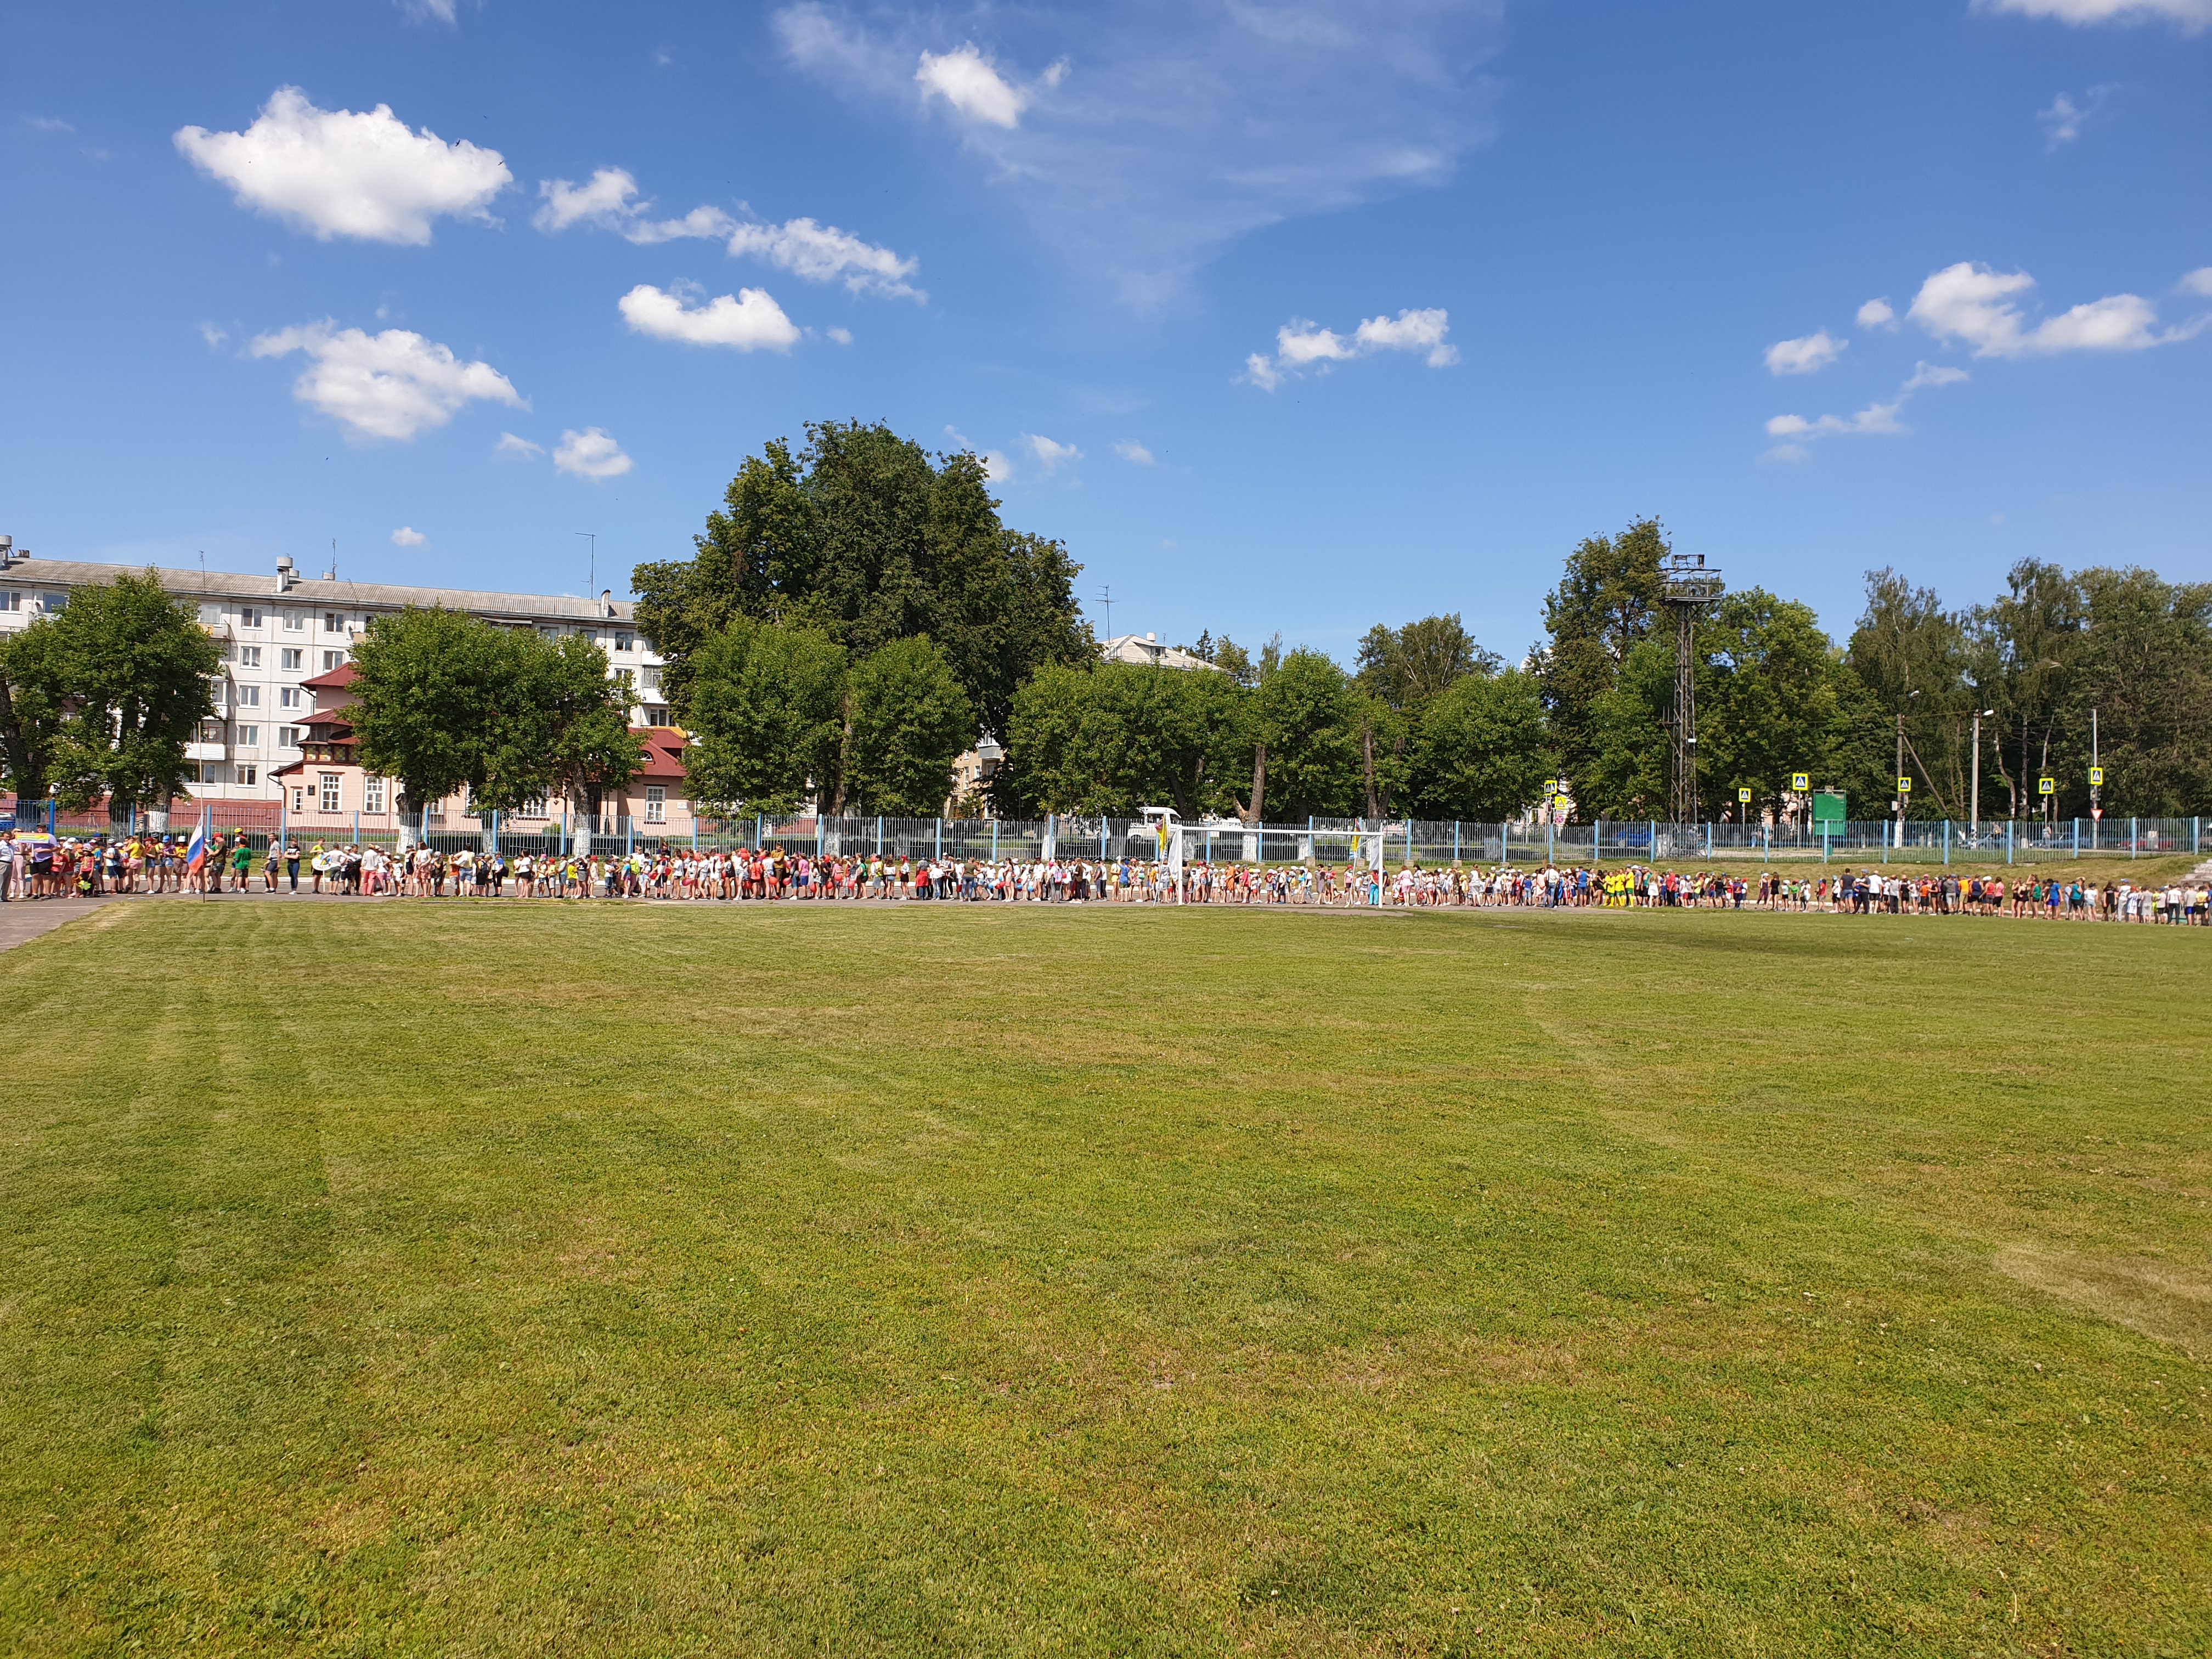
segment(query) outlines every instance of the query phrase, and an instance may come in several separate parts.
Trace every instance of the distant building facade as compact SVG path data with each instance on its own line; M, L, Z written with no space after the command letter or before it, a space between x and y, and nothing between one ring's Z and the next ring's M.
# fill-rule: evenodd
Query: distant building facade
M223 669L212 685L216 707L187 750L186 791L197 799L273 801L307 787L291 777L305 757L318 696L309 683L342 668L373 617L441 605L503 627L533 629L550 638L580 634L605 650L612 675L629 688L633 725L659 731L669 724L661 659L635 629L633 605L603 592L597 599L371 583L299 575L290 558L279 558L273 576L157 568L155 574L167 592L196 606L199 621L223 652ZM58 614L77 588L108 582L134 567L41 559L0 548L0 633L23 628L41 614Z
M1133 633L1108 639L1099 648L1102 661L1153 666L1185 671L1223 672L1218 665L1184 650L1159 644L1155 632L1139 635Z

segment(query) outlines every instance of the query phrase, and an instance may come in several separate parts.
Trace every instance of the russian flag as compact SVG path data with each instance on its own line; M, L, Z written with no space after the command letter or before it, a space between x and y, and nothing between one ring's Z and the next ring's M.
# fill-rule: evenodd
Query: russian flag
M208 853L207 821L204 817L195 826L188 844L186 857L188 873L197 877L204 867Z

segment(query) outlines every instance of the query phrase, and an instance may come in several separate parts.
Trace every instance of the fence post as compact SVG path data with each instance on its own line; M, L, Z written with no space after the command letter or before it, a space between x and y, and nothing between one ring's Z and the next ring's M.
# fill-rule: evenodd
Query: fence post
M991 821L992 841L991 845L991 856L994 862L998 860L999 822L994 816Z
M1548 866L1555 862L1556 841L1555 835L1555 823L1547 812L1547 862Z
M625 859L634 854L635 842L635 818L626 813L623 819L625 826ZM495 852L496 849L496 831L495 817Z
M942 853L942 835L944 822L941 817L935 820L936 826L935 836L935 856L941 860Z
M824 842L825 822L823 814L817 805L816 814L817 830L817 858L818 861L822 853Z
M1649 822L1650 840L1648 845L1648 855L1655 865L1658 861L1656 819Z
M2072 857L2077 860L2080 855L2080 819L2076 817L2070 820L2072 827Z
M2008 818L2006 838L2006 862L2008 866L2014 862L2014 821Z
M2130 860L2138 857L2139 838L2139 818L2130 817Z
M1943 865L1947 867L1950 865L1951 821L1947 818L1943 823Z
M1705 862L1710 864L1712 858L1712 845L1713 826L1712 821L1707 820L1705 826Z
M764 814L757 814L755 847L757 850L764 850Z

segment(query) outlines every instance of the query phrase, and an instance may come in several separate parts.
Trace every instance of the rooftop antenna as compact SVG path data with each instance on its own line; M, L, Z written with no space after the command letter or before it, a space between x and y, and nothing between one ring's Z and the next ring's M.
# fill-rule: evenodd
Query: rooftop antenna
M1110 584L1102 586L1101 592L1103 603L1107 635L1109 640L1112 640L1111 620L1111 600Z
M326 579L334 582L337 579L337 539L333 538L331 544L332 553L332 556L329 574Z
M589 580L587 583L587 597L591 587L596 587L596 532L572 532L586 538L590 544Z

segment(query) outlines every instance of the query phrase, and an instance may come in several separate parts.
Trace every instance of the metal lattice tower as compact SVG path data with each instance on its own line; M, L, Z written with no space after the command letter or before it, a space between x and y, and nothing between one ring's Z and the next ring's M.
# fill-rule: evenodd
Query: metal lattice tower
M1698 804L1694 670L1695 627L1702 610L1721 599L1725 588L1719 568L1707 566L1703 555L1668 554L1661 565L1665 602L1676 621L1677 671L1673 733L1673 762L1670 781L1670 815L1674 822L1683 824L1698 821Z

